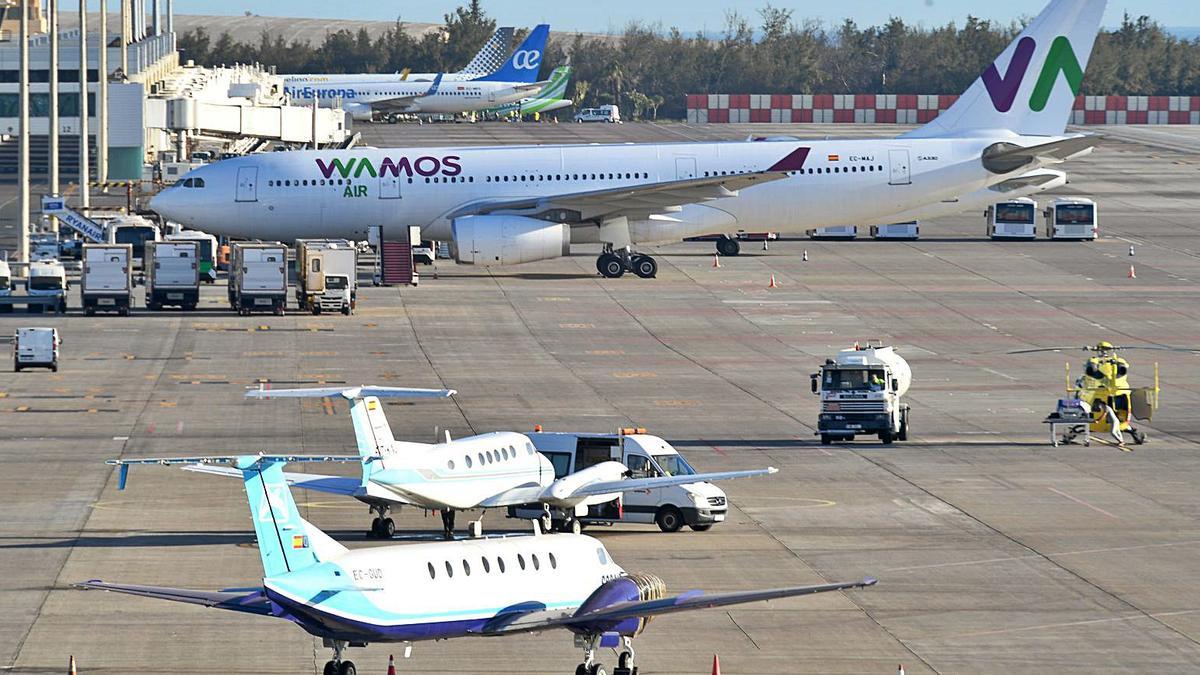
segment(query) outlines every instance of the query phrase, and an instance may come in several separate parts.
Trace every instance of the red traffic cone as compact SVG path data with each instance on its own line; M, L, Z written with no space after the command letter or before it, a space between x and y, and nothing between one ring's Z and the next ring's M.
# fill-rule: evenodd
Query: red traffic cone
M768 288L777 288L778 286L776 282L775 276L773 273L770 278L770 282L769 283Z
M721 672L720 667L719 658L717 654L714 654L714 656L711 675L720 675Z
M69 662L68 675L77 675L76 660L72 654L69 658Z
M1137 279L1136 275L1135 270L1133 265L1131 264L1129 268L1128 277L1128 278L1133 279Z
M396 675L396 671L394 661L394 656L389 654L389 658L387 671L387 675Z
M719 254L714 253L713 257L713 261L712 268L720 268L721 266L719 259Z

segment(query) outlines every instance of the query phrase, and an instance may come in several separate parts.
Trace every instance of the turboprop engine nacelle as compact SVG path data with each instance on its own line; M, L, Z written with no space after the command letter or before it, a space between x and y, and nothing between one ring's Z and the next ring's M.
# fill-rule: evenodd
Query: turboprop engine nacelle
M475 215L455 218L452 224L452 254L459 263L486 266L510 265L543 260L570 255L570 229L566 224L549 222L528 217L508 215Z

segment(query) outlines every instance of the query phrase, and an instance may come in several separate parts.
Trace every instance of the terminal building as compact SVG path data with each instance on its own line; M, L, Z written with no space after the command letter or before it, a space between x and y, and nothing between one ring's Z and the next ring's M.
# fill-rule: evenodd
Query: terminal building
M108 15L107 46L100 46L98 13L87 18L88 142L94 157L100 121L97 97L100 49L107 49L107 176L95 176L97 162L91 161L92 179L139 180L155 174L154 167L163 162L185 160L196 147L243 152L274 141L291 145L344 144L351 133L342 110L291 106L279 78L257 66L241 65L209 69L182 62L176 49L172 0L122 0L124 12ZM33 175L45 173L48 168L50 27L40 0L10 0L0 3L0 174L17 172L17 134L19 130L19 11L29 11L30 51L30 165ZM65 180L78 178L80 118L79 91L80 49L79 14L60 11L58 48L60 171Z

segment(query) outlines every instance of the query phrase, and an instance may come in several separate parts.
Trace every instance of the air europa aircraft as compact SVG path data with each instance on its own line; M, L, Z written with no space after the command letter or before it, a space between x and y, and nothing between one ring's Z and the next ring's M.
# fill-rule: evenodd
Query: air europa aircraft
M455 542L420 543L349 550L300 516L278 459L244 456L235 461L244 483L263 568L259 585L212 591L87 581L75 587L117 592L290 620L334 650L332 659L324 664L323 675L356 675L355 664L342 658L345 648L376 642L410 642L474 636L500 636L558 629L571 630L584 655L575 675L605 675L609 672L597 658L597 649L612 648L620 654L613 675L635 675L633 640L655 615L872 586L875 580L708 594L695 590L668 597L664 581L651 574L627 572L616 563L599 540L582 535L488 537Z
M657 262L634 248L638 244L675 241L693 235L741 230L796 232L821 225L892 223L895 215L1010 181L1089 151L1097 141L1092 137L1064 132L1104 10L1106 0L1053 0L946 112L927 124L893 139L692 143L367 149L273 153L232 159L199 168L151 200L151 207L167 218L211 233L266 240L324 237L366 238L369 225L391 228L420 224L424 239L449 241L457 261L467 264L506 265L566 256L572 243L603 243L596 269L612 278L631 271L642 277L656 276Z

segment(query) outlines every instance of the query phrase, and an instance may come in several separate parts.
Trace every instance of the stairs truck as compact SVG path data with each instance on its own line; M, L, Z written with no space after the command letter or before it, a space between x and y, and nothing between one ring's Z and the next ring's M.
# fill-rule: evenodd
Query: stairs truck
M811 375L811 390L822 397L817 429L822 444L851 440L860 435L877 435L882 443L889 444L896 440L907 440L909 421L909 406L901 399L911 386L911 370L907 362L894 351L893 347L880 345L856 346L839 351L834 359L828 359L818 372Z
M133 296L133 278L132 273L133 253L131 244L84 244L82 254L81 292L83 309L86 315L90 316L99 311L115 312L123 316L130 315Z
M281 316L285 314L288 288L287 277L287 248L284 244L235 243L231 246L228 297L230 306L241 315L248 315L255 311L269 311Z
M357 248L348 241L341 239L297 239L296 244L296 299L300 310L320 314L324 312L340 312L345 315L350 315L356 305L357 283Z
M150 310L158 310L166 306L176 306L188 311L194 310L198 304L200 279L199 275L200 247L196 241L146 241L145 246L146 305Z

